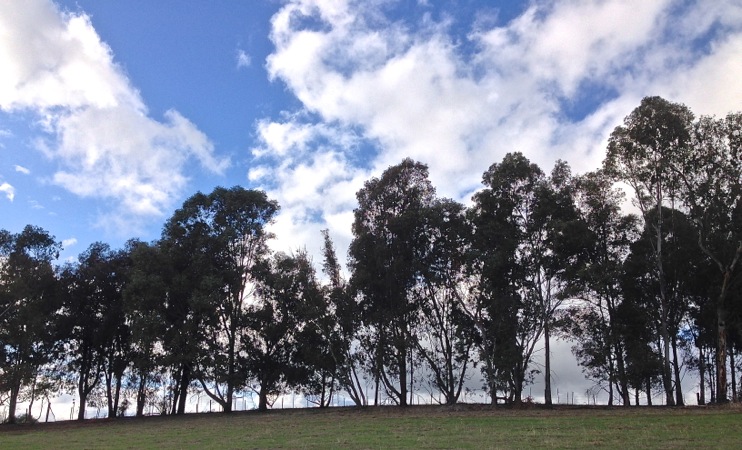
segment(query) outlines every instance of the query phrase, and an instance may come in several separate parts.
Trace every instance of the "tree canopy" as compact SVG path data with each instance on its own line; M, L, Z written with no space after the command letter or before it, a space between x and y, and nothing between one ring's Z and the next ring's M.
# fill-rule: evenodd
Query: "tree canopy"
M0 229L0 402L8 404L8 422L16 421L18 405L62 393L73 393L79 402L78 419L85 419L88 405L105 409L109 418L124 414L136 402L135 414L182 414L202 395L228 413L243 399L257 397L254 407L263 411L288 392L297 393L308 403L324 408L348 399L356 404L413 404L423 391L434 401L453 405L478 383L492 402L524 402L524 388L538 376L544 376L544 403L552 403L551 340L567 339L587 378L608 395L609 404L650 404L659 393L668 404L685 404L685 371L698 373L700 403L738 400L742 329L742 114L696 118L687 106L649 96L611 133L603 166L592 172L573 175L567 161L557 161L546 171L520 152L510 152L487 168L469 206L438 195L424 163L407 158L365 182L357 194L347 268L339 261L329 230L315 236L322 249L321 274L306 249L276 253L269 243L280 206L263 191L234 187L193 194L164 224L160 239L153 242L130 241L120 250L96 241L73 262L59 263L60 244L47 231L30 225L18 233Z

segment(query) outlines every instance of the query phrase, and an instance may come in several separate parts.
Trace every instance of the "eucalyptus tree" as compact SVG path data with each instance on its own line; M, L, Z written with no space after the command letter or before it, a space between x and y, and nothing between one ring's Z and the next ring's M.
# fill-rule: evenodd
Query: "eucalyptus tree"
M84 419L89 396L103 381L110 414L115 417L124 370L128 365L128 330L123 309L123 287L126 280L125 256L113 250L106 243L96 242L78 257L78 262L64 267L60 277L63 291L62 308L59 316L60 328L60 338L65 347L65 359L70 380L75 386L79 399L78 420Z
M668 384L667 378L674 387L677 404L683 404L682 379L680 372L682 361L678 354L678 340L682 338L682 329L688 322L691 302L699 297L699 289L706 289L695 282L697 273L704 271L707 261L696 245L697 237L685 214L664 208L662 212L667 219L661 231L663 240L666 244L663 249L663 269L666 292L670 300L663 309L658 286L659 282L652 259L652 232L645 227L641 236L631 247L631 253L625 264L626 281L624 291L631 300L645 305L644 309L649 313L649 324L655 331L658 336L663 337L663 327L667 328L670 339L669 343L671 351L670 360L671 372L663 370L663 386ZM655 212L651 212L648 217L653 221Z
M131 344L131 322L127 312L123 292L129 281L129 275L132 263L131 256L131 248L128 246L123 249L111 251L109 258L106 262L113 285L112 294L106 306L106 315L104 321L104 327L106 338L103 365L103 379L105 387L105 395L108 412L108 417L116 417L119 413L122 396L122 385L124 381L125 373L130 365L132 357Z
M670 102L659 97L646 97L624 120L624 124L615 128L610 137L604 167L605 171L616 180L626 182L634 192L634 203L641 212L649 235L655 272L656 272L659 303L660 331L663 353L664 387L668 406L675 404L671 379L670 358L671 337L669 323L674 300L668 289L664 265L663 248L666 244L662 231L668 219L663 212L663 206L669 206L674 210L680 199L681 182L678 175L691 147L691 126L694 115L685 105ZM682 402L682 397L676 400Z
M231 411L235 391L243 387L247 381L245 354L251 350L245 344L242 331L246 325L246 306L253 300L256 284L254 270L268 253L267 242L272 236L266 229L278 210L277 202L268 199L264 192L236 187L229 189L219 187L208 195L198 193L186 200L182 208L176 211L165 227L162 238L174 264L177 283L184 287L173 300L185 306L183 315L179 318L187 328L176 332L191 352L191 357L182 362L181 397L186 393L188 377L183 375L187 372L198 381L208 396L221 405L225 412ZM183 332L196 335L183 336ZM182 402L178 410L182 413Z
M658 388L664 390L663 384L664 378L663 362L661 344L657 331L656 323L652 322L652 317L655 312L649 304L637 302L635 296L627 293L624 299L617 307L615 320L625 359L624 367L627 386L635 390L635 404L639 404L640 391L645 391L647 405L652 405L653 392ZM634 285L634 280L626 278L622 284L629 284Z
M340 267L328 231L323 229L324 244L323 249L324 255L323 270L330 279L329 284L324 286L319 283L311 262L305 252L301 252L296 256L300 261L302 277L305 281L302 296L303 304L297 311L299 354L299 361L304 366L305 376L303 380L299 380L300 389L308 401L322 408L330 406L337 391L346 388L352 393L355 384L350 376L355 367L348 359L352 355L350 350L354 336L344 330L348 320L353 321L354 317L348 317L347 304L352 300L346 294L340 273Z
M459 203L446 199L439 199L428 209L422 219L430 246L425 254L418 283L414 286L413 291L420 305L418 327L419 338L416 343L418 353L427 365L431 385L441 393L446 404L454 404L458 401L467 378L475 340L474 323L466 308L466 293L462 291L467 277L467 260L471 238L471 227L465 216L465 208Z
M696 350L695 354L688 352L687 362L690 367L698 371L699 379L698 404L703 405L708 402L715 403L716 399L715 381L717 372L714 355L714 350L716 349L718 332L716 319L717 315L716 306L717 295L711 290L707 289L704 297L692 303L689 312L690 325L689 330L692 336L693 344ZM695 278L707 285L709 279L713 279L717 269L709 264L706 270L698 274ZM711 397L707 397L707 386Z
M128 282L124 289L124 297L125 313L130 323L131 363L131 375L130 380L135 385L136 409L136 417L143 416L146 405L153 400L153 384L160 379L160 369L165 366L164 346L166 329L165 304L169 297L168 278L169 264L157 243L151 244L132 240L129 245L132 263Z
M720 402L727 401L727 326L731 286L741 278L738 267L742 258L742 113L730 113L724 118L701 117L692 126L690 148L677 172L680 182L680 197L688 210L688 214L698 233L698 245L717 270L717 280L714 286L716 293L715 305L717 329L716 363L717 369L716 400Z
M530 162L522 153L508 153L501 162L493 164L483 175L483 182L486 188L475 195L471 212L474 228L473 249L477 270L481 270L481 284L479 288L482 316L480 327L480 352L489 392L494 402L496 398L496 388L504 383L508 386L509 397L518 404L521 400L523 387L536 371L529 369L535 348L544 331L543 310L531 281L534 273L533 257L538 250L529 239L529 233L534 227L539 190L543 187L545 177L540 168Z
M172 404L167 409L173 414L185 414L188 391L195 379L198 361L205 349L207 321L216 322L214 305L218 304L215 292L208 289L208 285L201 281L215 271L208 250L208 228L198 220L188 218L196 201L206 202L205 195L199 193L189 199L182 209L178 210L165 225L161 239L158 244L163 264L155 274L161 274L166 291L160 311L163 328L161 336L163 351L162 364L170 372L172 383L170 387Z
M0 229L0 391L9 392L7 422L15 423L17 405L24 387L35 382L43 366L51 362L53 345L55 340L53 318L58 306L56 293L57 285L53 264L62 247L46 230L29 225L16 234Z
M400 164L390 167L382 173L381 177L368 180L357 194L359 206L354 212L353 233L354 237L349 250L349 264L352 274L351 283L355 292L359 295L364 323L373 334L373 370L395 402L401 405L407 405L410 359L415 346L414 326L419 310L419 304L411 293L421 271L422 255L428 247L428 238L424 232L422 219L425 212L434 202L435 190L429 180L427 166L406 158Z
M556 316L567 297L569 274L583 257L586 249L585 244L579 237L584 228L574 204L574 182L568 163L558 160L548 178L544 179L536 188L532 218L525 223L525 240L523 248L523 260L526 272L526 287L537 303L543 328L545 404L552 405L551 380L551 359L550 342Z
M316 318L317 304L323 302L322 293L312 264L304 251L292 256L279 253L263 263L256 270L257 282L254 300L246 308L245 327L242 331L242 339L250 349L245 355L247 373L257 383L254 387L259 397L258 410L265 411L276 396L285 393L288 388L306 385L311 375L311 359L307 359L303 353L304 345L312 345L315 341L301 342L304 330L314 332L313 322Z
M638 237L638 217L621 213L621 207L624 196L622 191L613 187L612 181L602 170L585 174L577 178L574 197L582 228L571 233L572 238L582 241L579 246L582 250L579 260L570 265L568 273L568 290L571 298L578 300L568 308L570 313L566 315L569 333L575 341L573 351L581 364L592 378L608 384L609 404L614 404L614 384L625 406L629 404L629 383L626 366L626 350L623 336L620 309L623 299L622 281L625 260L629 253L630 246Z
M324 290L328 310L325 318L318 323L325 337L339 387L344 390L355 404L359 406L368 404L368 399L365 392L366 382L363 368L367 358L362 348L360 337L362 324L358 305L350 292L349 286L342 276L341 266L328 230L323 230L323 261L322 270L329 280Z

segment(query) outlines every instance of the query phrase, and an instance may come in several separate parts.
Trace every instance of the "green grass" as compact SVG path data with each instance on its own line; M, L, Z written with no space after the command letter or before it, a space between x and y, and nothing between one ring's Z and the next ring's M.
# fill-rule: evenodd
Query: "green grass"
M280 448L518 448L579 448L592 447L615 448L739 448L742 443L742 409L733 407L717 408L534 408L519 410L478 406L455 407L369 408L340 408L328 410L288 410L265 413L206 414L138 419L101 420L78 423L39 424L31 426L0 426L0 448L89 449Z

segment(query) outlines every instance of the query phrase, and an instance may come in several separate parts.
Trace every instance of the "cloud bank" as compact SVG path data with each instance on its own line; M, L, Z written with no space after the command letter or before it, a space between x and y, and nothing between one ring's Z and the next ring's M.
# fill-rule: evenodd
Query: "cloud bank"
M161 120L150 117L141 96L115 61L111 49L100 40L87 15L63 12L47 0L28 0L21 6L12 2L0 2L0 61L4 62L0 75L0 110L6 113L32 113L38 118L39 136L35 145L59 167L50 178L52 182L79 196L106 200L111 209L102 216L100 224L126 234L134 232L139 224L154 218L159 220L181 194L188 180L184 172L185 163L194 158L208 171L221 173L229 162L215 157L213 144L194 124L174 110L168 111Z
M607 136L645 95L659 95L685 103L699 114L723 114L741 107L742 94L742 6L736 1L604 0L534 1L518 16L503 24L492 18L491 11L484 11L470 23L460 23L453 12L434 11L426 4L418 4L418 21L394 17L393 2L295 0L287 2L272 18L271 38L275 48L265 64L271 80L281 83L300 101L301 108L257 122L254 164L248 179L265 187L284 207L275 229L285 249L319 245L319 228L330 227L342 251L349 241L354 195L365 180L408 156L429 164L431 179L441 195L467 202L479 186L482 172L508 152L521 151L547 171L556 159L568 160L576 173L595 169L603 159Z

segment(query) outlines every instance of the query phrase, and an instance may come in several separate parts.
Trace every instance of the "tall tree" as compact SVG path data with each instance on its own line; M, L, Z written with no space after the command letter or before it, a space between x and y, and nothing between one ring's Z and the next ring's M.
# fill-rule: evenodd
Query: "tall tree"
M206 237L199 236L207 232L204 225L197 221L193 223L179 222L180 210L166 223L159 245L163 264L156 273L161 274L166 290L161 310L163 327L162 342L164 353L162 363L171 373L171 404L169 409L172 414L185 414L188 390L194 380L198 358L203 350L202 343L207 341L205 334L206 330L205 322L213 319L215 312L211 295L215 295L213 290L204 292L202 281L213 267L206 251Z
M129 281L124 290L126 316L130 322L131 336L131 359L132 381L135 385L136 409L136 417L143 416L146 403L152 400L151 384L159 377L158 368L164 364L163 346L166 327L164 305L168 300L167 276L168 264L163 253L158 245L135 241L128 243L131 250L132 267L129 273Z
M351 283L360 296L366 325L375 332L374 370L396 403L407 406L409 361L415 340L413 328L419 307L411 293L421 268L421 255L427 248L427 237L424 232L421 218L425 210L431 206L435 197L435 191L428 178L428 166L406 159L399 164L384 171L381 177L369 180L357 194L359 205L354 214L353 232L354 236L349 252L350 268L352 272Z
M234 187L230 189L216 188L209 196L199 193L187 200L166 225L164 236L172 250L185 256L187 261L182 273L187 273L195 287L189 294L191 302L198 303L207 313L202 319L200 334L202 339L196 352L194 375L208 396L220 404L225 412L231 411L235 391L246 383L243 355L247 350L242 339L246 306L251 301L255 287L254 270L267 253L267 241L271 236L266 229L278 209L277 203L268 199L264 192Z
M584 245L576 236L583 230L574 203L574 183L569 166L566 162L559 160L555 164L550 175L537 187L532 220L526 223L524 263L526 270L526 287L537 303L543 328L544 350L544 366L545 404L552 405L551 378L551 357L550 344L555 318L565 299L568 280L568 272L582 258Z
M104 356L103 376L105 384L106 402L108 409L108 417L116 417L118 413L121 399L122 384L124 380L124 373L130 364L132 355L131 350L131 333L130 322L126 312L123 290L129 281L129 272L131 268L130 247L112 252L107 263L112 277L112 281L115 285L115 293L109 300L103 326L106 333L106 340L105 345L107 350Z
M346 361L344 351L347 346L341 331L340 320L346 320L338 315L338 306L342 307L337 296L346 297L340 292L336 292L332 286L341 287L339 267L327 230L323 230L325 259L324 266L331 279L329 287L320 285L313 266L305 251L296 255L303 270L300 271L303 287L301 307L297 311L297 322L301 324L298 330L299 361L305 373L303 379L297 380L301 390L308 402L315 404L321 408L331 406L335 393L345 384L340 381L344 377Z
M467 276L466 260L471 239L471 227L466 219L464 206L451 200L436 200L421 220L425 227L424 232L429 240L429 248L425 253L418 283L414 286L413 291L420 305L418 324L420 339L416 341L417 352L426 363L432 387L441 392L446 404L453 404L458 401L467 378L475 338L472 319L465 308L465 294L461 288Z
M681 181L680 187L682 200L688 209L688 214L698 233L698 245L716 268L718 274L714 289L717 293L715 303L717 334L716 362L717 368L716 401L727 402L727 325L730 306L729 299L730 288L740 276L739 265L742 258L742 113L730 113L725 119L702 117L693 124L691 136L691 149L678 169L677 174Z
M493 164L483 175L483 182L486 188L475 195L472 213L475 230L474 239L474 249L477 269L481 271L480 301L482 305L483 317L481 343L480 347L490 394L494 402L496 395L494 391L498 383L507 383L511 399L518 404L521 400L523 387L536 371L529 370L536 344L542 336L544 328L542 304L538 300L530 280L534 273L534 258L538 250L528 234L535 228L537 197L544 181L544 174L538 166L531 163L522 153L508 153L501 162Z
M288 387L297 387L306 383L310 373L307 369L307 362L302 356L301 332L305 329L312 318L311 314L317 309L311 307L321 300L321 292L315 276L314 269L305 252L301 252L294 256L279 253L260 267L255 300L248 307L245 326L242 339L249 344L250 351L246 354L248 374L257 382L256 390L259 396L258 410L264 411L269 407L271 397L284 393Z
M323 271L328 278L328 283L324 288L324 293L327 304L327 313L318 323L325 340L339 386L348 394L353 402L359 406L368 404L365 389L365 380L363 372L363 366L366 361L366 354L361 350L360 331L362 325L359 308L350 292L349 287L343 278L341 267L328 230L323 230Z
M63 306L60 316L61 326L61 337L67 349L67 363L70 373L74 375L74 381L79 399L78 420L84 419L89 396L103 379L106 383L109 405L115 415L116 405L116 391L120 391L121 378L128 363L125 347L128 333L123 312L122 297L124 271L122 257L105 243L95 242L79 256L77 264L70 264L63 269L61 277L64 289Z
M664 388L668 405L674 405L676 401L673 390L670 363L671 337L669 323L673 301L667 285L666 275L664 271L663 248L666 244L662 231L668 218L663 214L663 206L674 208L679 199L680 190L679 169L687 157L691 142L691 124L694 116L686 106L670 102L659 97L646 97L636 109L624 119L624 124L615 128L609 140L607 155L604 164L605 171L617 180L626 182L634 191L635 204L639 209L651 234L652 255L658 283L661 326L660 331L663 349ZM676 400L682 403L682 397Z
M623 277L623 264L629 252L629 246L638 236L637 216L621 214L621 206L624 196L622 191L614 188L612 180L601 171L586 173L578 178L576 183L575 200L583 230L569 234L581 242L578 246L582 249L581 257L568 268L568 289L571 297L579 300L571 309L571 313L567 316L575 343L573 350L581 363L594 379L608 383L609 405L614 403L614 384L625 406L629 404L628 379L625 365L626 351L622 336L619 308L623 300L621 281Z
M61 246L49 233L40 228L28 225L19 234L13 234L5 230L0 231L0 390L9 391L8 423L14 423L16 419L16 410L20 394L25 385L33 383L43 365L48 363L51 359L54 340L54 325L51 320L58 305L56 298L56 279L52 263L58 256Z
M656 334L661 337L663 332L663 327L667 327L671 347L670 363L673 373L663 372L663 384L667 384L666 378L672 376L677 404L683 404L682 379L680 371L682 362L678 354L678 341L681 337L681 328L688 318L691 301L697 297L698 285L694 282L695 274L705 270L706 259L696 245L697 238L693 229L686 216L680 211L663 208L662 214L667 218L661 231L665 244L662 257L665 286L669 301L663 306L659 295L658 280L652 256L653 249L651 245L653 230L648 230L646 226L642 235L632 246L631 253L626 262L626 283L625 292L633 301L644 304L643 309L650 313L648 324L654 328ZM652 220L655 212L651 212L648 217Z

